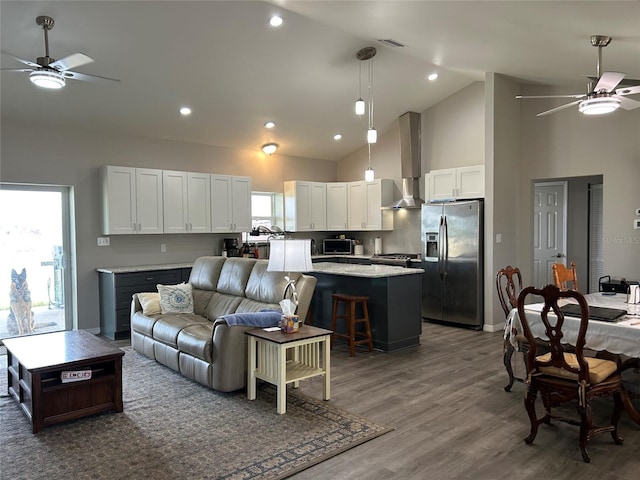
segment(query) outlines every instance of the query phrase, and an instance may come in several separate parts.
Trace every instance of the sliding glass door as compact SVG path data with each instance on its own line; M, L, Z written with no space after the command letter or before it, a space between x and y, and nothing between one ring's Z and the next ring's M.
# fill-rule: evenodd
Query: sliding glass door
M70 192L69 187L16 185L0 184L0 191L0 307L0 339L17 336L71 329L70 300L70 271L68 263L70 258L69 244Z

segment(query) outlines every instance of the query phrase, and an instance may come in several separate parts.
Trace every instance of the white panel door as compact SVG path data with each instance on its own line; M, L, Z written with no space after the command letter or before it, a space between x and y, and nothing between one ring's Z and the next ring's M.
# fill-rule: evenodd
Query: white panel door
M344 182L327 183L326 198L327 226L327 230L333 231L338 230L345 230L347 227L347 211L348 209L347 184Z
M533 223L533 278L535 286L540 288L548 284L553 284L552 263L566 263L566 198L567 182L553 182L551 183L536 183L534 188Z
M232 214L231 201L232 177L228 175L211 175L211 227L213 233L224 233L232 231Z
M163 170L163 205L164 227L164 233L184 233L188 232L188 218L187 214L188 202L188 197L187 190L188 188L186 172Z
M365 189L364 182L350 182L347 184L348 200L348 230L364 230L366 212L365 208Z
M252 227L251 216L251 177L246 177L234 176L232 179L232 222L234 227L233 231L238 232L250 232Z
M136 168L136 195L137 233L148 234L160 234L164 233L163 224L162 170L156 169L144 169Z
M125 234L132 234L136 233L137 227L136 204L136 185L135 168L130 167L106 166L101 169L103 215L102 234L106 235Z
M326 230L327 221L326 200L326 184L319 182L312 182L310 194L311 220L311 229L315 231L322 231Z
M201 173L187 173L187 197L188 229L190 233L211 233L211 206L210 183L210 175Z

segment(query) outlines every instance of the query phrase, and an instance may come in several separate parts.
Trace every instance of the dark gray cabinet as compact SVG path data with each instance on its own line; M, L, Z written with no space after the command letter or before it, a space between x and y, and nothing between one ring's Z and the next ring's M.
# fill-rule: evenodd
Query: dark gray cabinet
M130 317L132 294L143 292L157 292L156 284L176 284L188 281L191 268L179 268L125 272L99 272L100 320L100 326L101 334L111 339L116 340L130 338Z

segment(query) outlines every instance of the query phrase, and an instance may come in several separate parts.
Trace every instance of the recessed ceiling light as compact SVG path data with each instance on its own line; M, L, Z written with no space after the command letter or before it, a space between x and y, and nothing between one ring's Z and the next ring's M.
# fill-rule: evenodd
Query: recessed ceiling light
M184 116L187 116L191 114L192 112L192 110L188 107L181 107L179 110L180 114Z
M265 128L270 129L274 128L276 124L272 121L267 121L264 125Z
M269 22L271 26L276 27L280 26L283 22L283 19L279 16L272 16Z
M342 135L338 133L334 135L333 139L337 141L342 139Z
M429 79L427 80L433 81L437 79L438 78L438 74L437 73L434 73L430 74L427 78Z

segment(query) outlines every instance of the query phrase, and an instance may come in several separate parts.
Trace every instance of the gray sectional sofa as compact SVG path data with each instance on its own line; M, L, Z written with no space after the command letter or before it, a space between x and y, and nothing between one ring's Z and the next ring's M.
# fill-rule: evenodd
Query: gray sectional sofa
M279 309L286 285L283 272L267 272L267 260L207 256L198 258L193 265L189 280L192 287L194 313L160 314L145 316L137 294L133 295L131 310L131 343L135 350L179 372L185 376L218 391L227 392L245 388L247 379L247 338L244 332L257 327L229 326L221 316L237 313L257 312L264 309ZM302 320L306 317L316 284L316 277L292 273L298 294L298 315Z

